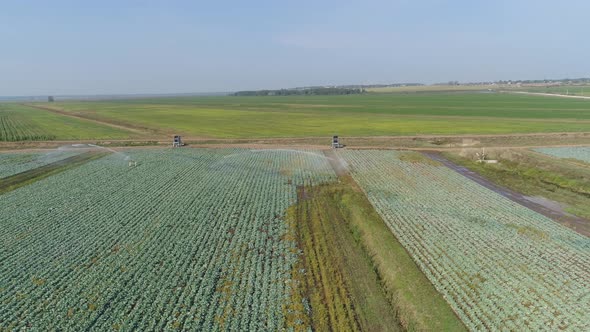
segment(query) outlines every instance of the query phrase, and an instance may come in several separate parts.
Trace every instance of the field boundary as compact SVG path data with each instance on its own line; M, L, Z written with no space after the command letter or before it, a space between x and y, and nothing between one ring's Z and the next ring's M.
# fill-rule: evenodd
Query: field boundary
M357 149L395 149L451 151L467 148L525 148L550 147L590 146L590 132L564 132L562 133L538 133L516 134L486 135L428 135L406 136L342 136L342 141L348 148ZM247 138L243 139L195 137L183 136L183 141L190 147L222 148L227 147L258 148L275 148L280 147L326 149L330 149L331 135L323 137L310 137L258 138ZM131 139L106 139L72 140L29 141L9 142L0 142L0 151L7 150L47 149L75 143L90 143L103 146L116 147L160 146L171 145L172 136L148 136Z

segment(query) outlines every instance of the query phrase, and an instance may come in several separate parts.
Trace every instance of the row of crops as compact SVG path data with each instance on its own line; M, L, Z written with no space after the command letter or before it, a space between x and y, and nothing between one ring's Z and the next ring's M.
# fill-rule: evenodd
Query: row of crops
M552 156L560 158L576 159L582 161L590 163L590 147L559 147L555 148L538 148L533 150L535 151Z
M0 326L10 330L30 328L37 330L127 330L156 331L168 329L201 330L281 330L284 320L283 307L289 299L291 267L299 255L295 245L286 235L288 229L282 218L284 211L296 201L296 186L334 180L335 176L323 155L310 151L274 151L175 149L131 150L128 157L139 162L137 167L128 167L123 155L114 154L37 182L1 196L0 259Z
M48 152L34 153L0 153L0 178L6 177L32 169L37 168L78 154L81 152L74 150L69 150L49 150Z
M0 141L15 141L38 140L50 140L55 139L55 135L53 135L40 128L35 124L31 122L25 117L21 116L15 112L12 112L0 109Z
M425 274L442 294L470 330L506 330L523 331L553 330L590 331L590 239L581 235L466 179L445 167L416 162L400 161L400 152L386 151L343 151L339 154L348 162L353 176L366 193L370 201Z

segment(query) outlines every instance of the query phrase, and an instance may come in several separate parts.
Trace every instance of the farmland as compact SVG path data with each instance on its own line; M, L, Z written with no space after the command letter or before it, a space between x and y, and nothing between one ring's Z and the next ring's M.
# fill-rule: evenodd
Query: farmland
M63 147L46 152L0 153L0 242L0 304L0 329L69 330L356 330L368 331L583 330L588 329L590 243L586 235L588 223L570 224L556 218L552 220L491 191L419 153L384 150L313 150L314 141L339 133L354 147L372 139L389 148L395 135L413 146L448 149L448 158L518 192L559 202L566 212L589 218L587 147L499 150L486 150L502 162L495 164L474 164L469 156L475 154L461 144L500 145L511 140L530 147L541 143L537 134L550 135L563 143L587 142L590 125L590 104L585 100L474 92L424 93L372 94L343 96L227 97L187 97L0 105L4 147L52 144ZM73 140L100 140L128 145L168 142L172 134L183 134L190 147L178 149L126 147L107 149ZM235 140L267 146L235 148L189 148L200 141L228 144ZM289 140L298 140L311 145L289 150ZM477 134L481 137L466 139L455 134Z
M589 239L472 182L465 181L461 176L442 166L397 152L386 151L347 151L341 154L351 166L353 176L368 195L369 199L397 237L414 258L431 281L444 296L470 330L541 330L588 330L590 299L587 294L590 275L587 266L590 260Z
M575 222L575 215L590 221L590 169L586 163L576 159L556 158L536 151L525 149L516 149L496 148L486 150L488 158L498 160L495 164L478 163L474 160L477 153L481 152L481 149L462 149L458 151L445 152L444 156L456 164L477 173L499 186L511 189L525 196L526 199L536 201L545 207L548 203L557 214L553 216L556 220L584 234L590 235L590 222L586 221ZM578 147L568 147L570 148L533 149L544 151L575 151L584 148Z
M565 147L561 148L541 148L535 149L535 151L552 156L560 158L573 159L585 162L590 163L590 147Z
M545 93L566 95L581 96L590 97L590 86L586 85L561 85L559 86L537 87L523 87L518 89L518 90L537 93Z
M2 223L0 258L0 301L5 309L0 315L0 326L6 329L130 330L196 329L301 330L334 327L352 330L459 330L538 329L582 330L587 328L589 299L586 294L590 276L585 266L590 262L589 239L470 181L420 154L407 152L346 150L326 154L312 150L161 149L124 149L0 195ZM41 154L1 154L5 174L30 169ZM353 178L335 173L336 163L350 170ZM127 159L139 162L136 167L128 167ZM54 161L76 152L67 151Z
M40 103L34 105L48 107L80 117L131 128L138 128L157 136L167 136L178 132L188 137L231 138L324 137L336 132L344 136L414 135L497 134L565 132L587 132L590 127L590 104L587 100L553 99L535 96L472 92L466 93L378 94L339 96L219 97L183 97L104 101Z
M97 139L95 138L110 139L121 139L131 137L133 133L128 132L125 130L114 128L81 119L58 115L53 113L21 105L9 103L0 104L0 141L29 141L66 140Z
M43 166L75 155L80 151L72 150L67 151L54 151L43 153L44 152L32 153L25 153L13 152L0 154L0 178L2 178Z
M235 150L194 152L190 151L159 152L135 151L129 155L141 165L129 169L121 156L114 154L3 195L0 213L3 217L0 280L0 301L3 306L0 323L4 328L17 329L29 326L43 330L62 329L113 328L151 330L175 327L210 329L215 326L242 329L278 329L284 322L282 308L288 301L288 277L296 257L293 243L284 239L287 229L280 216L297 199L296 185L326 182L334 177L329 165L312 153L272 152L250 152ZM21 209L23 203L28 206L25 214ZM246 305L250 310L241 310Z

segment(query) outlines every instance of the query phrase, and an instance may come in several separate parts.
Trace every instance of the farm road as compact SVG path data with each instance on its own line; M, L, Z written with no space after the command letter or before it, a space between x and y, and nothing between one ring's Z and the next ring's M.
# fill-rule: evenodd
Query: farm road
M423 154L471 180L517 203L545 216L585 236L590 237L590 220L578 217L565 212L559 207L559 204L540 204L533 201L528 197L513 190L496 185L477 173L466 168L458 165L445 158L439 152L431 151L429 152L423 152Z

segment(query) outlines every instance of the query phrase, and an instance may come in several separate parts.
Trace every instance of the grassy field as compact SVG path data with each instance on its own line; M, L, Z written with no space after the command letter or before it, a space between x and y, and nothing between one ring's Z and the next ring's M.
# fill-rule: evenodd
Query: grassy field
M85 120L57 114L21 105L9 103L0 104L0 141L50 140L68 140L91 139L101 138L104 139L121 139L131 137L132 133L122 129L115 128L105 125Z
M119 125L144 129L160 135L179 133L190 137L241 138L330 136L334 133L346 136L414 135L425 134L491 134L569 132L589 131L590 125L590 102L585 100L551 99L534 96L487 93L426 93L422 94L375 94L340 96L247 97L193 97L81 102L66 102L39 105L48 106L80 116Z

